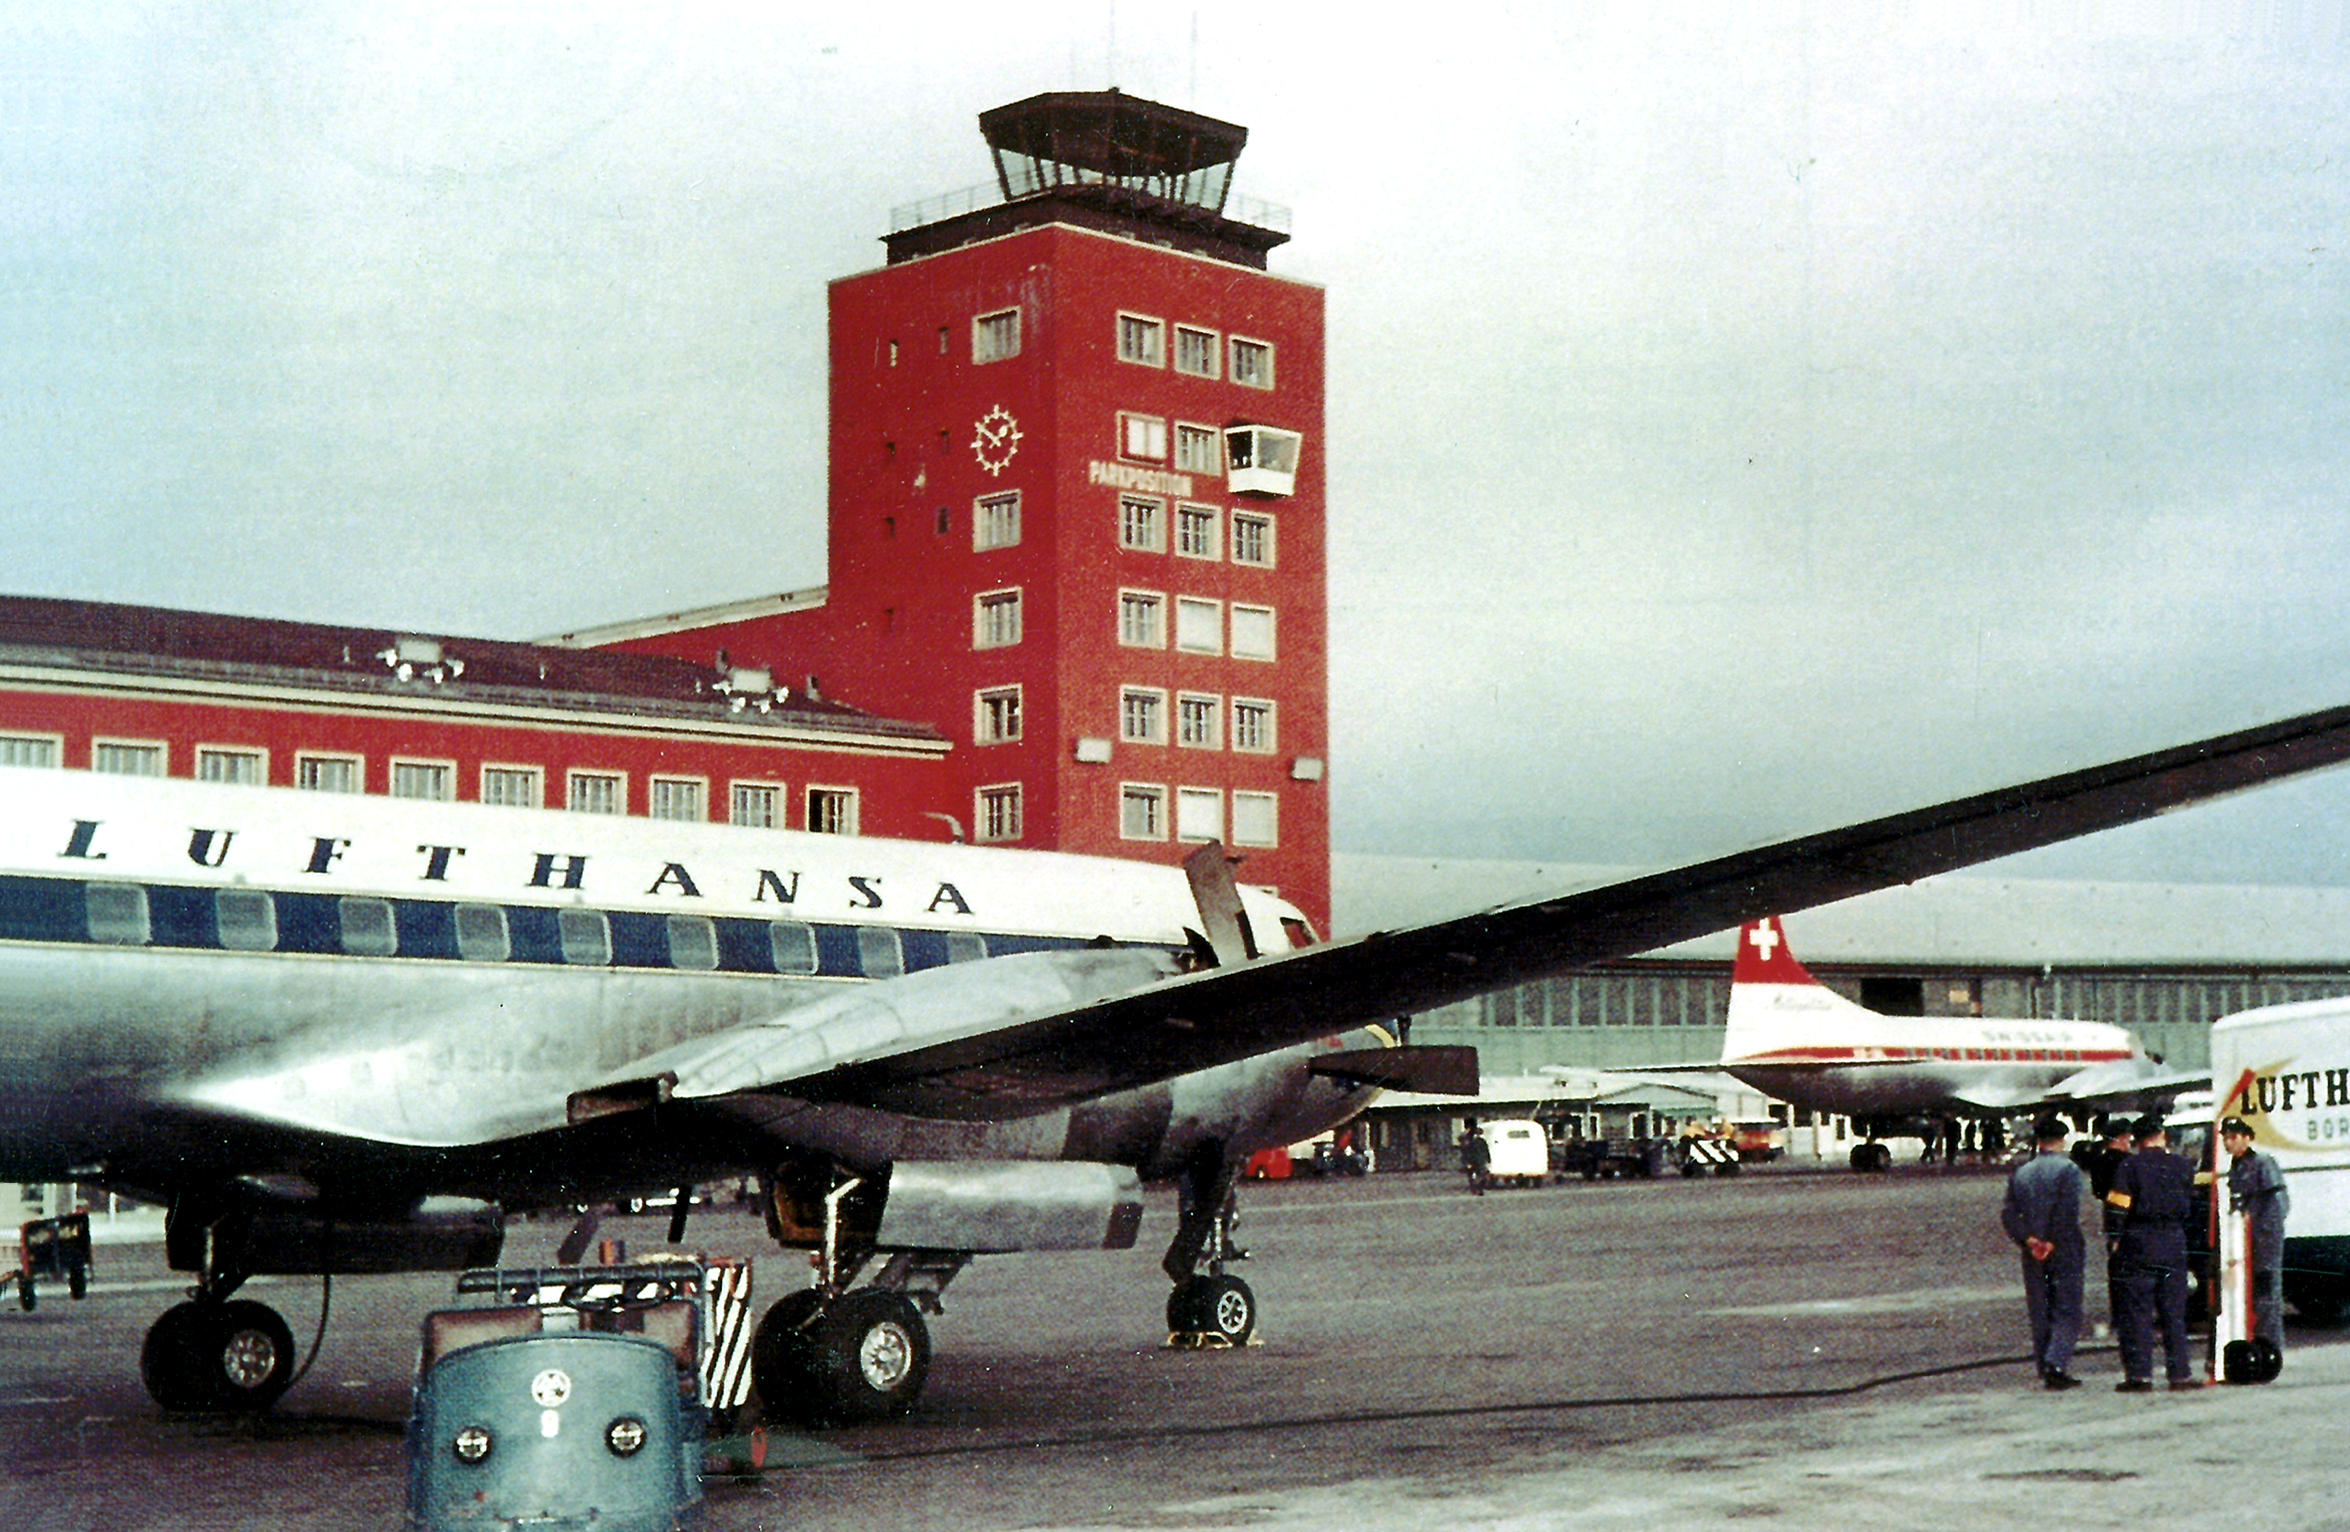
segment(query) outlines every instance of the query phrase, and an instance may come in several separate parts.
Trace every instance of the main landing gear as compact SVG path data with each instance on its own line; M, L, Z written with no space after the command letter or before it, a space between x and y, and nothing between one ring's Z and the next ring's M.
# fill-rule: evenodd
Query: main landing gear
M818 1284L784 1296L769 1308L752 1338L753 1382L764 1414L775 1421L807 1425L860 1423L902 1415L915 1405L926 1379L932 1348L923 1314L942 1313L941 1294L971 1258L962 1252L904 1252L891 1257L867 1287L848 1289L874 1252L853 1248L844 1234L843 1205L867 1184L852 1176L825 1194L818 1236ZM780 1240L800 1231L786 1190L771 1190L770 1225Z
M294 1381L296 1361L293 1337L284 1319L265 1304L229 1297L243 1281L242 1272L224 1270L208 1261L190 1298L167 1310L148 1331L141 1353L141 1377L152 1398L166 1411L189 1413L252 1413L268 1409Z
M1176 1285L1167 1300L1166 1317L1172 1345L1244 1346L1251 1337L1257 1320L1257 1301L1247 1283L1226 1271L1227 1263L1247 1257L1231 1237L1236 1208L1235 1177L1222 1154L1207 1154L1192 1162L1179 1182L1179 1224L1162 1267Z

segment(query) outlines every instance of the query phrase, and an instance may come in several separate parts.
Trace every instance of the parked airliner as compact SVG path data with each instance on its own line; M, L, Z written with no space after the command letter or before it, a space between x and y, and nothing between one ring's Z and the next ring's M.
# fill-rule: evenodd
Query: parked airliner
M1822 985L1793 954L1778 918L1770 917L1742 926L1733 971L1722 1057L1712 1067L1793 1106L1853 1117L1865 1136L1851 1153L1855 1169L1884 1169L1890 1154L1877 1138L1902 1123L1926 1117L1944 1129L1962 1118L2003 1117L2037 1108L2145 1105L2209 1083L2208 1073L2185 1075L2167 1070L2119 1026L2070 1020L1887 1016L1864 1007Z
M754 1381L770 1413L841 1420L903 1412L920 1396L941 1292L976 1254L1132 1245L1144 1179L1176 1182L1183 1211L1166 1255L1169 1326L1246 1339L1255 1298L1230 1272L1220 1213L1247 1155L1344 1122L1381 1086L1474 1091L1470 1051L1397 1047L1389 1019L2083 833L2350 757L2350 709L2339 709L1608 885L1343 943L1317 943L1297 908L1236 881L1221 846L1202 846L1183 865L15 767L0 769L0 1180L77 1180L167 1203L167 1257L194 1285L147 1333L141 1368L153 1397L172 1410L258 1409L290 1385L295 1347L282 1317L235 1292L253 1274L457 1269L495 1260L506 1216L756 1174L773 1238L817 1254L817 1283L770 1306L754 1337Z

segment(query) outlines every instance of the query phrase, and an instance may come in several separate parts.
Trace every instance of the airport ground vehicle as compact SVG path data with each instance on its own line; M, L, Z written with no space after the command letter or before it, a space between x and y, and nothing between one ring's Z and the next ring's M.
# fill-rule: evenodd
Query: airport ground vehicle
M1739 1160L1746 1163L1767 1163L1781 1158L1785 1151L1786 1129L1778 1122L1767 1120L1743 1121L1732 1124L1727 1137Z
M79 1213L24 1223L20 1229L18 1270L0 1275L0 1291L14 1283L20 1308L29 1313L37 1307L37 1287L40 1282L64 1282L72 1299L84 1298L93 1264L88 1214Z
M1478 1131L1485 1140L1489 1149L1488 1184L1497 1185L1540 1186L1549 1179L1550 1161L1547 1135L1539 1123L1529 1119L1504 1119L1481 1124Z
M699 1261L672 1261L621 1266L476 1270L459 1277L459 1293L488 1293L504 1301L489 1306L440 1310L426 1316L407 1444L409 1472L407 1527L422 1532L514 1525L593 1526L623 1532L666 1532L699 1501L705 1445L713 1417L725 1420L741 1405L745 1369L726 1360L746 1334L748 1282L717 1281ZM728 1309L711 1325L713 1288L730 1293Z
M1667 1161L1669 1141L1637 1139L1588 1139L1571 1143L1567 1159L1568 1169L1588 1180L1611 1179L1617 1177L1652 1177L1660 1173Z
M2213 1116L2241 1116L2254 1128L2257 1148L2274 1156L2284 1173L2291 1202L2284 1247L2283 1291L2289 1304L2306 1319L2334 1323L2350 1312L2350 999L2336 998L2262 1008L2219 1019L2212 1031L2213 1086L2219 1102Z

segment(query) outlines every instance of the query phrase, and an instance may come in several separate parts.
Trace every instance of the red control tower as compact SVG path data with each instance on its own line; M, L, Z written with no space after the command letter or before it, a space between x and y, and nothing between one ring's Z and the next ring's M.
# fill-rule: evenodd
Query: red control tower
M884 266L831 286L830 584L823 592L619 627L582 638L681 655L819 676L823 691L870 710L933 723L953 741L936 807L978 841L1177 861L1197 842L1218 838L1243 858L1242 880L1274 886L1327 924L1329 878L1322 291L1264 270L1285 214L1227 205L1245 128L1114 92L1047 94L982 114L997 184L899 211Z

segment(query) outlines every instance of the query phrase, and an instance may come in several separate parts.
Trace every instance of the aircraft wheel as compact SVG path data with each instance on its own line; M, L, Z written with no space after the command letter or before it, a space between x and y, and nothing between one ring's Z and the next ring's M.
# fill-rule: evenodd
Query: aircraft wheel
M814 1344L809 1332L810 1321L824 1307L822 1292L810 1287L789 1293L769 1307L754 1333L752 1354L753 1381L761 1409L768 1419L783 1422L813 1422L821 1413L814 1375Z
M1244 1345L1253 1333L1258 1311L1253 1292L1240 1278L1226 1275L1195 1277L1176 1288L1168 1300L1167 1315L1170 1329L1174 1332L1218 1335L1234 1346Z
M845 1295L830 1306L811 1327L815 1389L827 1418L844 1423L873 1421L905 1413L915 1405L926 1378L931 1349L926 1326L914 1304L901 1293L869 1288Z
M151 1396L166 1410L182 1412L256 1412L269 1408L291 1384L295 1363L293 1339L283 1319L265 1305L243 1300L226 1303L184 1302L167 1311L150 1330L142 1349L141 1374Z

